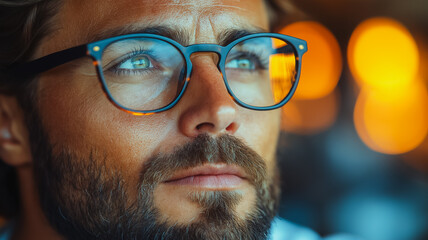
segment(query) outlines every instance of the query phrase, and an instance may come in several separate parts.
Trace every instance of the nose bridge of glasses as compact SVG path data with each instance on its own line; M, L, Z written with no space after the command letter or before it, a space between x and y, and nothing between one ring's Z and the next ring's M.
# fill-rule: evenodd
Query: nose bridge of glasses
M187 53L190 59L192 59L199 56L210 56L215 64L218 65L219 62L221 57L222 52L222 48L220 45L212 44L195 44L187 47Z
M218 54L221 54L222 50L223 47L219 45L215 44L195 44L187 46L187 50L188 54L190 55L197 52L214 52Z

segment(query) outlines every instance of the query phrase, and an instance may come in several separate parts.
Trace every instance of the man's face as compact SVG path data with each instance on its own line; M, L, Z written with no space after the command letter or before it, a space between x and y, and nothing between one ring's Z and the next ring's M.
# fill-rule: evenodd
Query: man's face
M37 92L37 111L46 139L38 142L50 146L48 157L43 151L35 150L34 161L46 162L52 168L40 173L42 179L41 196L48 195L58 209L45 209L46 213L59 210L61 216L72 225L81 224L86 231L102 232L101 225L114 219L119 224L135 225L135 221L154 221L157 228L166 229L176 227L185 231L187 226L205 226L204 232L194 236L216 236L215 230L229 231L226 224L245 230L250 222L261 215L271 219L274 203L272 190L275 165L275 151L279 128L279 110L262 112L242 108L235 103L229 95L217 66L218 57L211 53L195 53L191 58L193 69L188 88L176 106L166 112L145 116L135 116L120 110L110 103L104 94L94 71L79 67L89 60L78 60L42 74L38 81ZM74 46L86 43L117 29L140 29L163 26L179 31L189 44L206 43L218 43L222 33L232 30L268 30L267 14L262 0L237 1L233 0L214 1L190 0L143 0L131 1L127 0L89 1L67 0L59 10L53 25L54 33L43 41L35 57L39 57ZM94 202L100 206L105 203L110 209L95 209ZM58 226L65 235L67 230ZM122 217L127 222L119 222ZM57 221L51 215L51 221Z

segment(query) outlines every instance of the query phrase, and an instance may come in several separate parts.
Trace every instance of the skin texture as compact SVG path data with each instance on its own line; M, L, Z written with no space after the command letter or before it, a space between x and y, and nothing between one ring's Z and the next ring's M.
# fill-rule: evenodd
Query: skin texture
M193 70L189 85L180 102L173 108L165 112L147 116L135 116L124 112L112 105L104 95L97 79L86 69L75 67L86 60L79 60L56 68L40 75L37 92L37 105L42 124L53 147L53 154L58 153L65 148L74 153L77 159L84 159L92 153L95 159L107 159L106 166L121 171L129 198L136 198L136 188L142 167L147 159L161 153L170 153L177 147L190 142L202 133L215 137L224 134L233 135L244 142L265 160L269 179L274 176L276 142L279 134L280 110L262 112L245 109L237 105L228 94L221 75L216 66L217 56L211 53L197 53L192 56ZM212 1L192 0L157 1L101 0L86 1L68 0L61 8L55 18L54 33L43 41L36 52L35 58L88 42L95 35L123 26L143 27L164 25L183 29L189 44L206 43L216 43L220 33L226 29L244 29L248 30L261 29L268 31L268 17L262 1L258 0L241 1L237 0ZM154 191L154 202L164 220L170 223L186 224L195 221L200 213L200 206L189 199L188 194L200 190L187 186L173 186L161 183ZM25 214L35 219L44 219L36 202L27 199L36 199L31 176L31 157L27 164L17 164L23 184L30 187L21 187L24 195L29 195L22 204L37 209L31 213ZM250 183L244 182L239 188L245 195L236 205L237 216L245 219L246 213L255 206L255 188ZM24 239L34 233L34 220L23 223L22 229L28 229L19 238ZM55 234L48 229L46 221L39 221L39 229L46 229L43 239L56 239ZM22 144L27 145L22 151L29 151L28 142L23 139ZM26 136L25 130L17 133Z

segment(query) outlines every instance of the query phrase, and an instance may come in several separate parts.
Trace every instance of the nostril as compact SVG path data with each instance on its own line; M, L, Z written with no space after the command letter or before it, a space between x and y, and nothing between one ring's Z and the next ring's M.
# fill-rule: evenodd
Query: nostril
M196 126L196 129L199 131L213 131L215 129L215 125L214 124L207 122L203 122L205 123L201 123Z
M228 126L226 127L226 131L230 133L235 133L238 128L239 125L237 123L233 122Z

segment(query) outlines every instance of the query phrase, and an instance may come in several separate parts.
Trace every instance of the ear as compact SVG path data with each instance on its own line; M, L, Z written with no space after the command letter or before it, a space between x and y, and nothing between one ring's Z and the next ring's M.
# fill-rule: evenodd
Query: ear
M19 105L16 98L12 96L0 95L0 159L3 160L6 164L17 167L29 164L32 162L31 152L28 137L28 130L25 126L24 116L22 108Z

